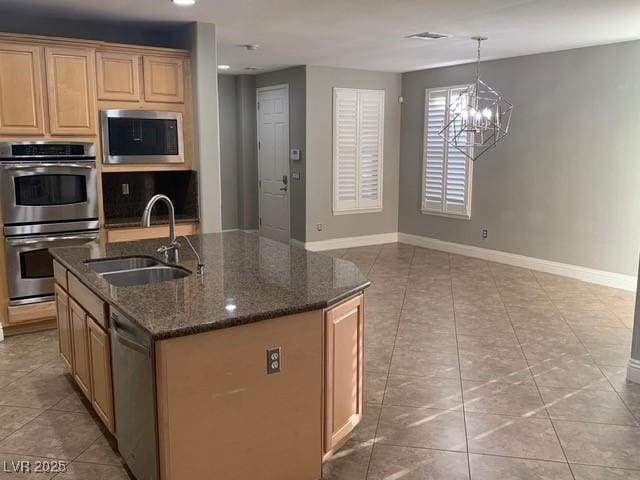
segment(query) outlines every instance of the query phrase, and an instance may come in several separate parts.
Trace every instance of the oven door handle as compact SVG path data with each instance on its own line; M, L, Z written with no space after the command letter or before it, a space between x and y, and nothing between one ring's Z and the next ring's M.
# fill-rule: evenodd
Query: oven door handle
M92 165L62 163L36 163L34 164L22 164L6 166L3 168L6 170L13 170L36 169L42 167L50 167L71 168L92 169L96 166Z
M50 243L62 240L85 240L90 241L95 240L99 238L99 234L90 234L88 235L80 235L58 236L54 236L42 237L34 239L6 239L8 245L13 246L24 246L37 244L44 243Z

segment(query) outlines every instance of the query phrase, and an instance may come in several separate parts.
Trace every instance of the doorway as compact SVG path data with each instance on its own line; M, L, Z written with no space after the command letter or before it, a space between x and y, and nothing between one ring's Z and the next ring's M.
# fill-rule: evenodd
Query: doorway
M279 85L259 88L256 91L258 158L259 192L259 235L283 242L289 243L290 233L290 215L289 192L290 187L289 168L289 96L288 85Z

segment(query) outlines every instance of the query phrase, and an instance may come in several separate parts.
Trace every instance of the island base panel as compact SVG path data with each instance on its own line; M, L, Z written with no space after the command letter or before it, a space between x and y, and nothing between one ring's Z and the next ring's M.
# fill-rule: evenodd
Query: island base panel
M322 309L246 325L156 342L156 361L160 467L162 480L180 480L188 478L206 478L232 480L316 480L321 478L322 425L321 410L323 363L323 336L324 318ZM267 374L267 349L281 347L282 361L280 373Z

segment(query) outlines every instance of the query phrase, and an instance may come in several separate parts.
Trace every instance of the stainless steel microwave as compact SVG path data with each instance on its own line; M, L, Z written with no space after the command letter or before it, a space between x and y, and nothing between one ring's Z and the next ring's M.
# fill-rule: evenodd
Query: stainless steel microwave
M102 147L103 163L109 164L174 163L184 163L183 125L182 114L178 112L135 110L110 109L101 111Z

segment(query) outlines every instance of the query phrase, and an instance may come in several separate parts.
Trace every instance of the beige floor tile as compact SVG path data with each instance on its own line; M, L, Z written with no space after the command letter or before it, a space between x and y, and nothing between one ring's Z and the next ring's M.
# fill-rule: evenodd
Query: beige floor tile
M540 460L565 461L565 458L551 423L548 419L536 418L524 418L473 413L466 414L467 431L470 453L476 453L534 459Z
M387 372L373 372L365 371L364 380L364 401L369 404L381 404L384 396L387 380Z
M373 442L361 442L350 440L335 454L328 461L323 464L322 480L365 480L366 478L373 446Z
M504 383L531 383L532 379L527 362L521 358L507 358L484 355L461 355L461 374L463 380L484 381L482 382L490 381Z
M45 409L54 405L64 398L71 394L74 390L69 379L63 375L52 373L43 373L35 372L21 378L17 381L1 389L0 390L0 405L29 407Z
M376 439L376 443L391 445L424 448L432 448L441 450L466 451L465 429L463 413L458 411L388 406L384 406L381 412Z
M585 344L598 344L621 345L631 345L631 331L626 328L600 327L595 326L575 326L573 329L577 337Z
M485 337L458 335L458 347L461 355L477 355L493 357L512 358L524 358L522 350L515 337Z
M381 406L370 404L364 404L364 414L361 421L353 432L351 438L352 440L362 442L374 442L375 437L381 410Z
M567 361L561 361L554 359L550 361L535 361L531 363L531 370L536 383L539 387L562 388L588 388L598 390L613 390L607 379L596 365L570 359Z
M484 455L470 454L470 462L471 476L472 480L574 480L570 469L567 463L492 456Z
M374 448L367 480L389 480L393 479L412 480L469 480L469 475L466 454L462 453L376 444Z
M123 465L123 460L105 436L101 436L78 457L76 461L109 465Z
M527 417L538 417L549 418L536 386L532 384L516 384L476 382L464 380L463 385L465 411L470 412L498 414Z
M0 453L0 480L47 480L52 478L60 471L65 469L68 462L63 460L56 460L48 458L29 456L25 455ZM50 464L56 471L52 472L45 467Z
M415 377L391 374L389 377L384 400L385 405L443 409L462 410L462 399L460 383L459 379L452 379L433 377Z
M5 439L0 444L0 451L11 453L69 460L74 459L93 443L102 434L95 421L89 414L70 413L47 411L42 414Z
M554 420L553 422L565 452L570 463L589 464L619 468L640 469L640 456L638 456L638 445L640 445L640 428L636 427L561 421Z
M124 468L119 466L114 466L94 464L89 463L73 462L68 467L67 472L59 474L55 478L59 480L130 480L129 476Z
M626 366L629 360L631 348L630 344L619 344L615 345L601 344L585 344L586 349L590 354L596 364L603 366Z
M602 423L621 425L637 425L635 420L616 392L592 390L570 389L552 389L540 387L540 391L549 414L552 419Z
M640 480L640 470L626 470L573 464L571 468L573 472L575 480Z
M396 348L393 353L393 357L391 362L390 373L400 375L405 375L427 377L437 377L459 379L460 374L457 356L447 353L441 353L425 351L417 351L401 348Z

